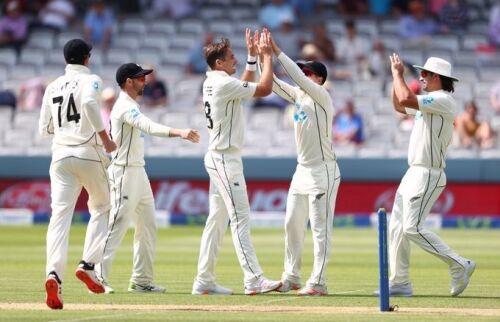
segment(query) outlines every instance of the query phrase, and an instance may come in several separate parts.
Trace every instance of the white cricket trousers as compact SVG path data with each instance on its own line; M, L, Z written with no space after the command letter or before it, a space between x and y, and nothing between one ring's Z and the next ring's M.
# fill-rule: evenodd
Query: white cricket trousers
M103 281L108 281L113 259L133 219L135 226L133 249L133 269L130 281L141 285L150 285L153 281L153 268L156 245L157 228L156 224L154 199L149 180L144 167L131 167L112 165L108 169L111 191L111 206L109 230L105 241L103 263L96 266L96 273Z
M332 161L311 167L298 164L292 180L287 199L285 222L285 254L284 271L281 279L300 284L302 252L308 219L310 222L314 247L314 258L313 269L306 285L326 285L326 273L331 247L331 240L335 205L340 179L340 172L336 162Z
M239 262L244 274L244 282L245 286L255 283L263 273L258 261L251 239L249 221L250 209L240 153L220 153L208 150L204 160L206 169L210 177L209 200L209 215L202 235L198 265L197 280L201 285L210 286L215 283L215 267L219 251L229 220L231 229L233 242Z
M90 214L90 219L87 228L82 259L86 262L96 264L101 262L104 242L107 232L108 218L110 206L109 199L110 194L105 166L103 162L81 159L74 157L69 157L52 163L50 167L51 193L51 201L52 213L47 233L47 254L46 273L55 272L62 281L66 266L70 228L76 203L83 187L88 192L89 198L87 203Z
M446 185L446 175L442 169L411 166L404 176L397 190L389 224L389 244L390 280L391 285L397 285L409 283L410 241L414 242L424 250L436 256L449 265L451 275L458 278L463 272L464 265L466 260L458 255L433 232L424 227L425 220L434 204Z

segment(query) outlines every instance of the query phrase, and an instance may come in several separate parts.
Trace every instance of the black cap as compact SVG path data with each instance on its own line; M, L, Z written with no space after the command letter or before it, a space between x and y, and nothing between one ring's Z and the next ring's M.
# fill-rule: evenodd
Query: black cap
M327 79L327 70L326 66L322 63L318 61L308 61L306 62L296 62L296 63L300 68L301 70L306 69L307 69L314 73L314 74L323 78L323 80L322 85Z
M64 47L64 55L65 59L68 64L82 64L86 56L89 56L92 46L83 40L79 39L72 39L67 42Z
M128 78L135 78L146 75L150 74L154 70L150 69L144 69L139 65L135 63L126 63L128 64L124 64L119 67L116 73L116 79L117 83L121 86L127 79Z

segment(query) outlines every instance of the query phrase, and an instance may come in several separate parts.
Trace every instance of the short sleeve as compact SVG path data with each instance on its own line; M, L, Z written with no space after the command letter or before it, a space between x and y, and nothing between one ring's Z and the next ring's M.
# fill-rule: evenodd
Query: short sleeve
M417 98L420 111L427 113L443 115L453 115L454 113L453 103L449 100L451 99L445 95L435 94L430 93L426 95L417 95Z
M255 93L257 85L256 83L244 81L235 78L231 78L231 80L223 86L223 91L227 99L247 99L253 97Z

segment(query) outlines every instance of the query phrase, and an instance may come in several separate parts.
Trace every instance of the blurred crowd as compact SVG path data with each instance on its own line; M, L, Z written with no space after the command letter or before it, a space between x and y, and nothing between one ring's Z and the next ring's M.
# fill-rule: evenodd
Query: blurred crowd
M366 37L367 30L359 31L358 22L365 17L375 17L379 22L387 19L397 21L389 32L400 38L404 49L431 49L435 35L462 34L474 19L473 1L459 0L344 0L332 1L310 0L256 0L243 2L254 4L259 25L268 27L284 52L294 59L311 60L321 60L329 66L330 75L328 85L335 92L337 82L354 82L390 77L389 51L391 47L385 39L374 36ZM87 41L104 52L113 47L116 26L123 17L139 16L145 19L164 19L176 22L199 16L201 8L207 3L223 5L232 1L170 0L5 0L1 2L0 31L0 48L11 48L20 53L34 30L50 30L58 33L70 30L79 31ZM500 115L500 75L498 81L491 86L489 103L469 101L464 104L463 110L457 118L455 146L464 147L492 148L497 146L497 133L486 118L482 118L481 111L494 109L486 115ZM366 122L360 112L365 106L357 106L354 99L345 99L335 102L337 113L335 118L332 136L336 144L361 146L365 142ZM2 89L0 84L0 106L13 108L18 111L33 111L39 109L45 87L49 80L38 76L24 81L16 91ZM164 108L172 104L169 93L168 83L155 72L147 77L147 85L141 105L152 108ZM200 35L200 41L186 51L186 64L182 67L186 77L204 74L208 69L201 49L220 35L208 31ZM497 55L500 48L500 2L484 0L490 4L488 20L487 43L481 45L480 51ZM283 112L286 128L289 105L275 94L252 102L253 108L275 108ZM327 27L328 20L318 19L325 10L332 10L343 21L341 30L335 30L335 38ZM103 117L106 118L118 93L116 88L110 84L103 92ZM400 130L411 128L410 120L400 117ZM413 91L419 92L418 76L414 76ZM278 67L275 72L283 77Z

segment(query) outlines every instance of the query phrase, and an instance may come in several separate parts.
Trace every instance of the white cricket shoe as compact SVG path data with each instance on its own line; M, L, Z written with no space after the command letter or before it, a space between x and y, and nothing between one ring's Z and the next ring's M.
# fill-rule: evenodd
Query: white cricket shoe
M105 291L105 294L114 294L115 292L113 288L108 284L107 283L103 283Z
M159 286L158 286L151 284L147 285L143 285L132 282L129 282L128 292L149 293L164 293L166 292L166 288Z
M212 286L208 287L204 286L196 280L193 285L192 292L193 295L232 295L234 291L230 289L214 283Z
M475 262L471 260L467 260L465 266L463 270L463 274L461 277L457 279L453 278L452 281L452 285L450 290L450 294L453 296L457 296L461 294L467 287L470 281L470 279L475 270L476 266Z
M61 284L56 276L49 274L47 278L45 283L46 295L46 303L49 308L54 309L63 309L63 303L61 293Z
M411 297L413 294L412 285L409 281L408 283L402 284L393 284L395 285L390 284L389 287L389 296L394 296ZM379 296L381 291L377 290L375 292L374 290L374 295Z
M102 284L104 287L105 292L103 293L108 294L114 294L115 292L113 288L109 285L107 281L104 280L100 280Z
M103 284L99 281L93 268L93 265L91 266L83 261L81 261L78 267L75 272L75 276L84 283L87 287L89 291L96 294L101 293L105 293L105 289Z
M249 285L245 285L245 289L244 291L245 295L252 295L268 293L268 292L275 291L279 288L280 288L282 284L281 281L274 281L267 279L264 277L260 277L258 281L254 283Z
M284 293L288 292L292 290L298 290L301 288L301 284L292 282L289 280L286 279L281 281L282 283L282 285L277 289L275 290L278 292Z
M328 295L327 287L324 285L314 284L316 285L307 285L303 288L298 291L296 295L303 296L323 296Z

